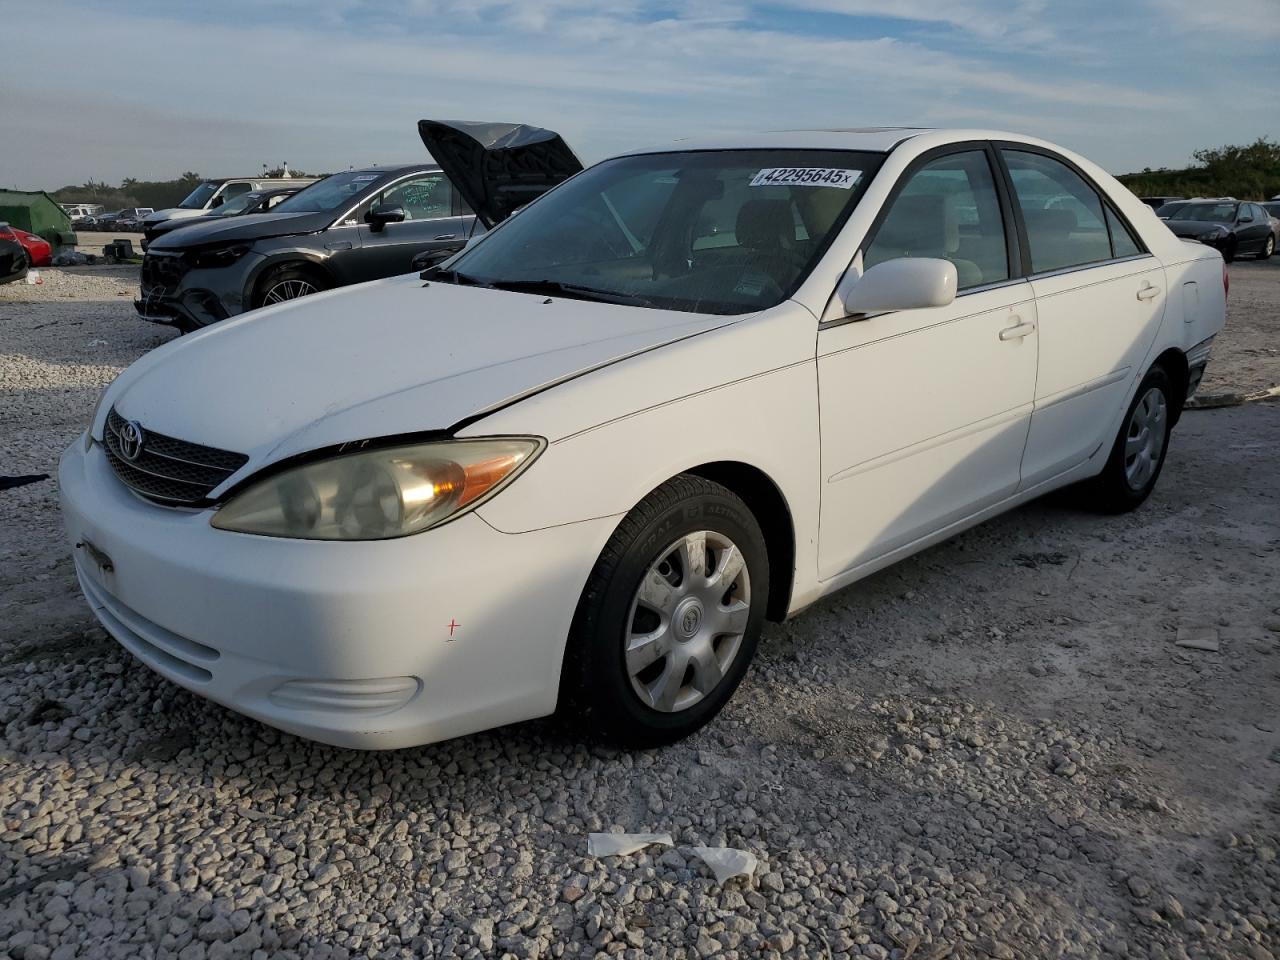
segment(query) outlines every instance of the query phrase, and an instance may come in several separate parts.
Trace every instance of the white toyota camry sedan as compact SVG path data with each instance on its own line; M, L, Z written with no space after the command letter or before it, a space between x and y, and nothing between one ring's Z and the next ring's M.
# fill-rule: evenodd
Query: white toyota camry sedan
M351 748L401 748L565 710L587 732L641 747L687 736L723 708L749 668L764 618L783 619L880 568L1052 489L1082 482L1100 511L1131 510L1153 491L1185 399L1195 390L1225 315L1226 277L1217 251L1177 239L1139 200L1092 162L1046 142L987 130L876 129L774 133L671 145L612 158L584 170L557 135L521 126L421 123L423 139L490 232L435 270L347 288L256 311L152 351L106 389L87 432L62 457L59 478L66 528L85 598L108 631L144 664L187 689L286 731Z

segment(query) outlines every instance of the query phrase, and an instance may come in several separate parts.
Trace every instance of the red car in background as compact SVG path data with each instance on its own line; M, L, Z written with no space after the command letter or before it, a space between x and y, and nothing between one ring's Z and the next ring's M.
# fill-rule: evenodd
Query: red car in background
M50 243L37 235L9 225L7 229L18 241L26 251L31 267L41 267L50 265L53 254L53 249Z

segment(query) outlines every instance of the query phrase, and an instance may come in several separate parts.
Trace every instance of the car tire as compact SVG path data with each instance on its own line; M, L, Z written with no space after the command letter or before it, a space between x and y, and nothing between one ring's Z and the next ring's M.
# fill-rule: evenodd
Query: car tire
M1237 241L1233 236L1224 247L1222 251L1223 259L1225 263L1232 263L1236 257L1237 249Z
M1257 260L1268 260L1274 254L1276 242L1275 235L1271 234L1266 240L1261 250L1257 255Z
M714 717L735 692L755 653L770 587L767 547L758 522L744 502L724 486L693 475L679 475L646 496L619 525L595 564L576 609L563 663L560 696L561 711L580 729L625 747L646 748L667 744L690 735Z
M1103 513L1123 513L1135 509L1145 501L1155 487L1165 461L1177 402L1169 375L1157 364L1143 378L1128 409L1103 470L1089 485L1090 503Z
M306 265L293 263L270 269L257 284L252 305L254 309L283 302L329 289L332 285L328 278L317 269Z

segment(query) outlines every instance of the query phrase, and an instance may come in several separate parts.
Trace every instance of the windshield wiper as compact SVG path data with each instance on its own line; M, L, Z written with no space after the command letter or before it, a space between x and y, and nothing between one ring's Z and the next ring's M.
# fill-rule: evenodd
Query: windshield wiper
M638 295L617 291L605 290L548 279L485 280L461 273L454 269L442 269L433 266L420 274L421 279L525 293L562 296L584 300L647 307L657 307L654 302Z
M585 300L648 307L655 307L653 302L641 296L624 292L601 289L549 279L520 279L518 280L498 280L489 282L484 285L497 289L535 294L558 295Z
M431 266L419 273L420 279L431 281L432 280L460 285L481 286L491 288L493 284L468 275L460 273L454 269L443 269L437 266Z

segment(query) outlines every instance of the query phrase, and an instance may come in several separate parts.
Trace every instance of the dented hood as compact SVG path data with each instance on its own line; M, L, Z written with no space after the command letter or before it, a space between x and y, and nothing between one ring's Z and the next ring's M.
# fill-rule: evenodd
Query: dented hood
M512 212L583 169L582 164L559 135L553 131L522 124L468 121L424 120L417 124L421 138L433 157L486 227L490 228L508 217Z
M620 359L733 322L738 318L690 314L434 283L408 276L330 291L254 312L169 343L135 362L110 388L93 431L101 437L101 420L111 406L149 431L248 455L250 470L296 454L354 441L444 430L571 377Z

